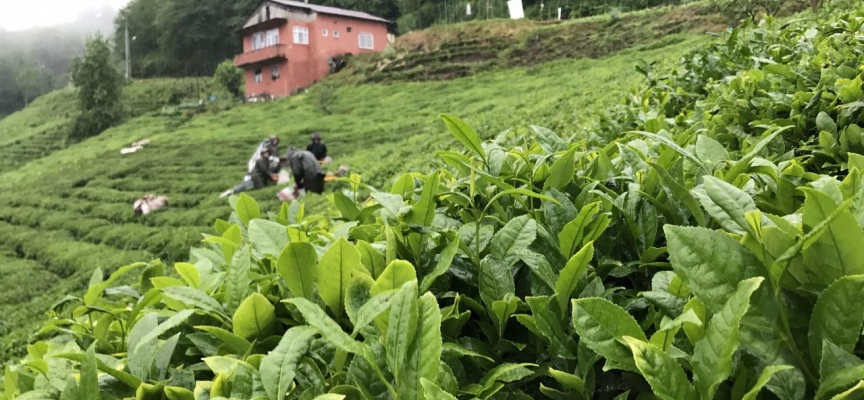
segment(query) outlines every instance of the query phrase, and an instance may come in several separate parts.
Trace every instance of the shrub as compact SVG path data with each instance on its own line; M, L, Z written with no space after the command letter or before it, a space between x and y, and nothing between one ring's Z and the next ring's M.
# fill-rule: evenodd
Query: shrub
M244 80L243 71L235 66L231 60L226 60L219 64L216 69L214 75L214 81L224 89L236 97L241 97L243 94L243 90Z

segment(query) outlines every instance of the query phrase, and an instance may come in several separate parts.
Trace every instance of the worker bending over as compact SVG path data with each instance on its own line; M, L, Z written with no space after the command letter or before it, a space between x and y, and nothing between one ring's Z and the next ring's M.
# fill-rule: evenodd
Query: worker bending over
M298 151L295 147L290 147L286 154L286 163L290 169L295 182L294 187L294 192L298 194L302 193L301 190L307 191L319 194L323 193L325 176L320 164L313 153L309 151Z

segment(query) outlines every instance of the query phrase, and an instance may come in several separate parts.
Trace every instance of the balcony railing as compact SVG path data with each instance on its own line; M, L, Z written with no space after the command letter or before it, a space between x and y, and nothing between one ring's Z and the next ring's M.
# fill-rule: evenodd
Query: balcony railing
M234 57L234 65L240 67L263 63L275 59L287 59L285 45L278 44L278 45L265 47L261 49L243 53Z

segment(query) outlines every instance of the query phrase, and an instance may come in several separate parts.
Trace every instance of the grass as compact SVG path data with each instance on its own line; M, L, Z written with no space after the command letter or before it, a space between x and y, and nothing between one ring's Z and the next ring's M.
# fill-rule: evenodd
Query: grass
M228 218L229 208L216 196L242 178L248 158L259 141L271 133L279 133L284 145L304 146L312 132L321 132L335 160L333 169L344 163L374 186L386 186L399 171L431 169L434 152L452 147L453 141L436 117L443 111L462 116L483 135L490 136L509 128L524 129L527 123L546 126L565 136L578 135L594 113L615 104L628 89L641 81L633 66L638 58L670 64L708 38L682 35L655 44L632 48L605 59L560 60L527 67L489 72L450 81L358 85L335 88L330 114L323 111L314 86L311 93L273 102L243 105L219 112L166 114L152 110L176 97L168 88L178 84L167 80L135 83L126 96L157 97L136 117L89 140L57 149L48 157L32 154L0 171L0 268L0 285L6 293L0 299L0 360L20 355L49 306L64 295L78 293L97 266L107 272L130 262L158 258L171 262L186 259L189 246L200 240L216 218ZM70 120L71 92L63 91L44 97L25 110L0 121L0 152L7 152ZM168 209L144 217L132 214L132 202L144 193L166 194L172 203ZM276 187L252 193L267 210L277 210ZM152 143L135 154L120 156L119 149L147 137ZM325 210L326 200L312 195L305 200L310 212Z

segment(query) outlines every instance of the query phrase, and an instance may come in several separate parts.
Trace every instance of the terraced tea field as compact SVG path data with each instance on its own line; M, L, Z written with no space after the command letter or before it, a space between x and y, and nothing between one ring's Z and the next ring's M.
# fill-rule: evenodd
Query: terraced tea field
M399 171L429 168L434 151L451 147L452 140L436 117L443 111L468 116L468 121L485 135L494 135L525 120L544 125L566 135L580 134L579 127L593 112L615 103L640 77L633 67L634 59L674 63L686 51L700 44L703 38L680 36L669 45L630 49L608 59L557 61L526 69L512 69L449 81L344 87L336 90L331 115L323 112L314 87L312 93L274 102L242 105L222 112L209 112L193 116L137 111L144 114L89 140L55 152L53 129L69 122L74 110L58 105L71 103L71 92L63 91L46 96L27 109L0 121L0 266L0 285L6 292L0 299L0 336L0 360L19 354L51 303L86 286L93 269L108 271L134 261L160 258L169 263L187 258L189 246L200 240L216 218L227 218L230 210L218 194L242 178L247 159L258 142L272 132L280 135L283 145L305 146L311 132L321 132L335 160L332 168L345 163L370 184L382 186ZM149 109L168 102L170 81L136 83L126 90L142 99L152 98ZM132 201L150 192L169 196L170 208L147 216L133 216ZM276 187L253 193L267 211L277 208ZM146 137L153 141L140 152L123 156L118 150ZM323 210L327 201L313 196L306 200L308 211Z

